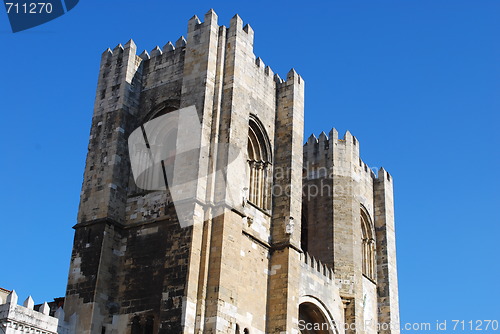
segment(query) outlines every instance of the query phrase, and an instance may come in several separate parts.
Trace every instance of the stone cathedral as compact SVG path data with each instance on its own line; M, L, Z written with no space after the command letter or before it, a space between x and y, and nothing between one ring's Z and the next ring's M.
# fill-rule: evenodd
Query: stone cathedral
M218 25L217 15L211 9L202 20L195 16L188 21L187 37L138 55L134 41L104 51L101 60L85 170L64 308L67 322L72 317L78 334L222 333L241 334L313 333L350 334L399 333L399 320L392 176L382 168L375 173L361 160L358 140L348 132L341 139L335 129L304 140L303 134L305 81L292 68L283 80L253 54L254 31L237 15L232 18L228 27ZM181 226L171 190L144 190L136 184L131 168L128 140L132 132L154 119L191 106L195 107L201 126L199 146L207 147L209 154L197 156L186 170L200 175L225 163L228 152L214 149L221 144L230 144L241 152L244 162L227 169L225 182L242 192L235 205L224 205L227 194L213 179L201 178L194 182L194 200L182 204L190 214L190 226Z

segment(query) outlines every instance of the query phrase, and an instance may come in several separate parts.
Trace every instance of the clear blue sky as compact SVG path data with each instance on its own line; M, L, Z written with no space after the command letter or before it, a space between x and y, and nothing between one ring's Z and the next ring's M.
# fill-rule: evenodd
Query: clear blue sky
M369 166L384 167L394 176L401 316L404 322L433 322L446 319L500 319L500 241L500 179L499 132L500 115L500 1L421 0L311 1L212 1L82 1L68 14L46 24L24 32L12 34L4 12L0 13L0 32L2 73L0 82L1 150L0 287L18 290L21 300L31 293L37 303L64 295L85 159L101 52L133 37L139 49L151 50L186 33L188 19L194 14L202 17L211 6L219 14L219 23L227 25L236 12L255 29L255 53L283 77L293 66L306 80L305 136L335 127L341 132L349 130L360 140L362 158Z

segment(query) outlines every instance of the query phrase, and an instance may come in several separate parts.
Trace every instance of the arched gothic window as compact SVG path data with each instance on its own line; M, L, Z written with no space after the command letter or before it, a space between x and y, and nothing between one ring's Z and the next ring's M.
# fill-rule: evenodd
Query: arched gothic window
M329 334L333 333L333 328L326 319L325 314L315 305L309 302L306 302L299 305L299 323L303 326L299 326L300 334Z
M248 183L248 200L255 205L266 210L270 208L271 188L271 154L270 143L264 128L260 122L255 117L251 116L249 126L247 151L248 155L248 164L247 171L249 176Z
M374 227L365 208L361 207L361 212L360 216L362 232L362 266L363 274L374 281L376 274L375 269L376 253L375 234Z

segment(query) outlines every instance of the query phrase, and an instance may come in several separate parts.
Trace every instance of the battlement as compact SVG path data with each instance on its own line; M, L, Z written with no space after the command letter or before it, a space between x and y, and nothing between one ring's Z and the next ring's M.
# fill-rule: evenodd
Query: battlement
M353 165L357 165L356 172L363 173L375 180L382 178L390 182L392 179L390 174L382 167L377 169L369 166L360 158L359 149L360 144L356 137L352 135L349 131L346 131L343 138L339 139L338 132L335 128L332 128L328 135L322 131L318 138L313 134L310 135L303 147L304 161L304 167L306 170L324 167L330 169L336 166L341 166L343 162L349 162Z
M0 328L6 328L9 333L9 329L27 333L54 334L63 334L70 333L70 329L74 321L66 322L64 320L65 315L62 307L58 308L53 317L49 315L50 308L46 301L40 307L38 311L34 310L34 299L30 296L24 301L23 305L18 305L18 297L14 289L7 297L6 302L0 305Z
M300 254L300 256L301 261L307 266L302 266L313 272L317 274L320 274L329 280L334 280L334 273L332 269L313 256L306 252Z
M272 333L297 331L297 315L304 319L321 310L332 324L341 324L349 315L348 323L362 323L368 313L377 322L377 306L385 315L397 310L397 304L386 302L395 278L387 274L395 270L394 228L392 185L385 181L391 177L382 169L374 172L359 158L359 141L348 132L340 139L336 130L310 137L304 146L304 80L293 68L281 77L254 54L254 30L236 14L227 26L219 25L216 13L210 9L203 17L193 16L188 22L185 36L138 53L133 40L103 52L87 157L64 306L68 316L75 314L75 333L179 332L231 332ZM365 217L375 224L377 251L376 286L363 279L365 240L374 241L363 235ZM129 136L141 127L143 132L138 145L147 147L154 156L148 163L149 171L137 176L130 163L138 157L129 148ZM196 108L200 128L182 122L163 128L159 118L191 106ZM176 144L175 150L164 150L160 142L150 141L149 124L156 124L164 139ZM175 163L165 165L159 174L157 152L176 153ZM159 181L156 186L141 188L142 179ZM349 298L351 307L345 311L341 296ZM366 294L371 308L364 312ZM236 159L231 151L242 153Z
M137 48L135 43L131 38L125 45L119 44L112 49L108 48L102 53L101 64L102 79L106 78L113 68L113 74L127 73L133 75L141 64L153 61L157 63L164 63L185 51L188 44L193 43L195 39L199 40L201 34L205 34L213 31L217 31L225 37L226 41L235 40L233 48L237 48L242 49L244 53L253 57L256 71L261 72L263 76L275 81L278 86L295 81L299 84L303 82L302 78L292 69L287 75L286 80L283 80L279 75L274 73L270 66L265 65L262 59L254 55L253 50L254 32L252 28L249 24L243 25L243 21L237 13L231 20L229 27L218 25L218 15L211 9L204 15L204 21L201 21L195 14L188 22L188 35L187 39L183 36L179 37L175 43L168 41L163 47L155 46L151 51L143 50L140 54L136 54ZM125 69L123 72L119 70L127 62L124 57L135 60L127 63L132 66L132 70ZM101 88L100 94L102 98L107 97L108 92Z
M134 41L131 38L124 46L120 43L113 48L113 51L109 48L103 52L102 57L101 66L109 67L113 64L117 63L121 66L123 61L123 57L126 53L125 51L131 50L135 56L137 65L144 61L155 59L167 58L174 55L174 51L181 52L185 49L187 42L184 36L180 36L175 43L175 44L169 41L161 48L159 46L155 46L150 52L144 50L139 55L135 54L137 47Z
M304 154L309 158L316 160L314 157L332 153L335 146L337 145L341 145L345 147L349 146L353 149L353 153L359 154L359 143L356 137L354 136L348 131L344 134L343 138L339 139L338 135L338 131L334 128L332 128L327 136L325 132L321 132L318 138L313 134L310 135L308 139L304 145Z

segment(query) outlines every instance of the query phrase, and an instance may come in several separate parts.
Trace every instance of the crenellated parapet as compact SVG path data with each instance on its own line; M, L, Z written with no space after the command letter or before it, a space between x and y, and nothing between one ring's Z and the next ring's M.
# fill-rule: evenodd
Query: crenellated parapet
M303 198L303 219L307 222L303 234L303 247L313 256L334 269L336 283L341 297L349 301L347 322L359 326L366 321L396 322L398 314L397 307L397 280L396 275L393 194L392 176L383 168L371 168L360 158L360 142L348 131L340 138L336 129L332 129L328 135L323 131L318 137L311 135L303 147L303 157L304 161L303 174L304 187Z
M320 305L325 307L325 313L329 323L329 328L337 328L333 332L341 334L345 334L343 323L344 323L344 310L342 306L341 299L338 286L337 279L332 268L308 253L306 251L300 255L301 265L299 292L299 303Z
M301 267L304 268L315 273L322 275L325 279L330 280L328 281L334 280L334 273L332 269L328 266L306 252L302 253L301 252L300 258L304 264L305 265Z
M45 302L39 307L38 311L34 310L34 301L30 295L23 303L23 305L18 305L18 297L14 289L7 297L6 302L0 305L0 326L5 334L24 333L55 334L71 334L75 333L74 328L75 321L74 317L68 322L64 321L64 311L62 307L58 308L53 317L49 315L50 309L49 305Z
M347 131L342 138L338 138L338 131L333 127L327 135L324 131L317 137L313 134L311 134L304 145L304 167L308 173L308 178L312 179L337 173L340 175L344 173L357 173L360 178L370 178L377 181L379 173L384 173L388 181L392 180L390 174L382 168L378 168L371 167L362 160L360 156L360 143L357 138Z
M395 320L397 315L397 295L392 178L384 169L374 170L360 158L360 143L349 131L340 139L337 130L310 136L304 146L304 79L293 69L281 77L254 54L254 30L236 14L227 26L219 25L217 13L210 9L203 17L194 16L187 22L187 34L139 53L132 39L102 54L87 158L65 302L66 322L75 313L77 333L128 333L132 332L187 333L216 332L295 333L300 312L324 310L328 320L340 325L339 334L345 334L343 320L361 329L366 321ZM142 128L144 144L150 150L154 146L145 128L185 108L197 109L193 123L160 133L174 145L173 183L162 160L162 175L153 176L163 185L141 188L131 171L128 141L132 132ZM176 180L189 180L189 192L175 188ZM33 301L28 299L25 308L32 308ZM178 200L180 192L191 194ZM375 334L371 329L360 334ZM230 154L238 151L237 159Z
M174 91L180 89L182 82L187 83L190 79L186 70L190 62L185 63L185 55L187 50L196 51L196 45L201 43L204 47L205 54L197 54L195 60L198 66L202 64L200 56L206 61L210 58L210 53L215 58L226 57L226 64L219 64L231 71L237 72L244 69L246 75L251 77L254 85L251 89L275 90L286 82L290 83L288 77L285 81L260 59L253 54L254 32L249 24L244 24L240 16L236 15L231 19L228 27L218 24L218 16L212 9L205 14L203 22L195 15L188 22L188 29L187 38L182 36L174 42L168 41L163 47L157 46L150 51L145 50L138 54L134 40L129 40L125 45L119 44L112 49L108 48L102 54L94 114L111 111L122 105L136 106L143 101L153 100L151 107L156 109L165 102L173 104L165 100L181 99L180 92L175 96L169 96ZM170 93L163 102L160 96L151 96L144 92L160 86L167 86ZM215 75L217 65L208 61L206 64L211 75ZM137 108L127 108L133 115L137 114ZM139 115L141 122L144 118ZM301 82L300 75L297 82ZM174 84L178 80L178 85Z
M245 259L259 267L255 272L263 273L265 268L284 265L284 260L294 264L295 274L290 276L298 281L299 271L304 89L305 83L301 76L292 68L283 79L254 54L254 30L236 14L227 26L219 25L217 13L210 9L203 17L194 16L187 22L187 34L144 51L139 50L132 39L102 53L87 157L66 296L65 307L67 314L78 313L77 328L84 334L95 328L128 332L137 312L148 312L143 319L153 316L156 324L173 332L206 331L220 331L218 317L228 324L234 321L234 312L210 301L221 300L228 305L234 302L234 292L241 290L241 281L233 279L240 274L235 256L241 253L241 242L227 243L227 240L251 241L258 245L280 249L269 256L246 245ZM202 148L204 153L191 160L188 167L176 170L177 175L189 176L193 190L192 200L173 203L171 193L156 189L139 189L131 173L127 139L135 129L167 113L192 106L196 108L200 123L200 133L193 145ZM255 169L254 189L261 194L272 187L256 180L272 180L274 169L289 171L275 183L284 190L291 185L292 194L277 195L262 208L258 203L241 208L251 173L248 167L248 145L251 121L257 124L268 149L269 161L265 170ZM274 286L279 303L287 303L287 309L275 310L276 314L267 317L263 308L250 305L242 306L241 314L255 313L255 319L261 319L253 326L264 331L268 325L282 332L292 327L295 316L288 311L296 308L291 299L284 298L298 292L290 288L296 284L283 275L271 276L269 283L256 274L257 286ZM246 227L250 232L243 238L239 213L244 211L255 224ZM189 211L190 225L181 229L176 214ZM231 162L223 182L219 182L214 172ZM241 153L241 159L233 160L222 147L230 147ZM213 231L200 229L204 224L212 221L222 227ZM150 288L149 295L136 296L146 283ZM235 210L230 210L219 203L235 203ZM296 228L283 228L289 221L295 221ZM210 268L210 278L200 283L198 279L205 276ZM235 189L234 202L226 184ZM177 151L186 141L176 142ZM221 269L212 272L214 264Z

